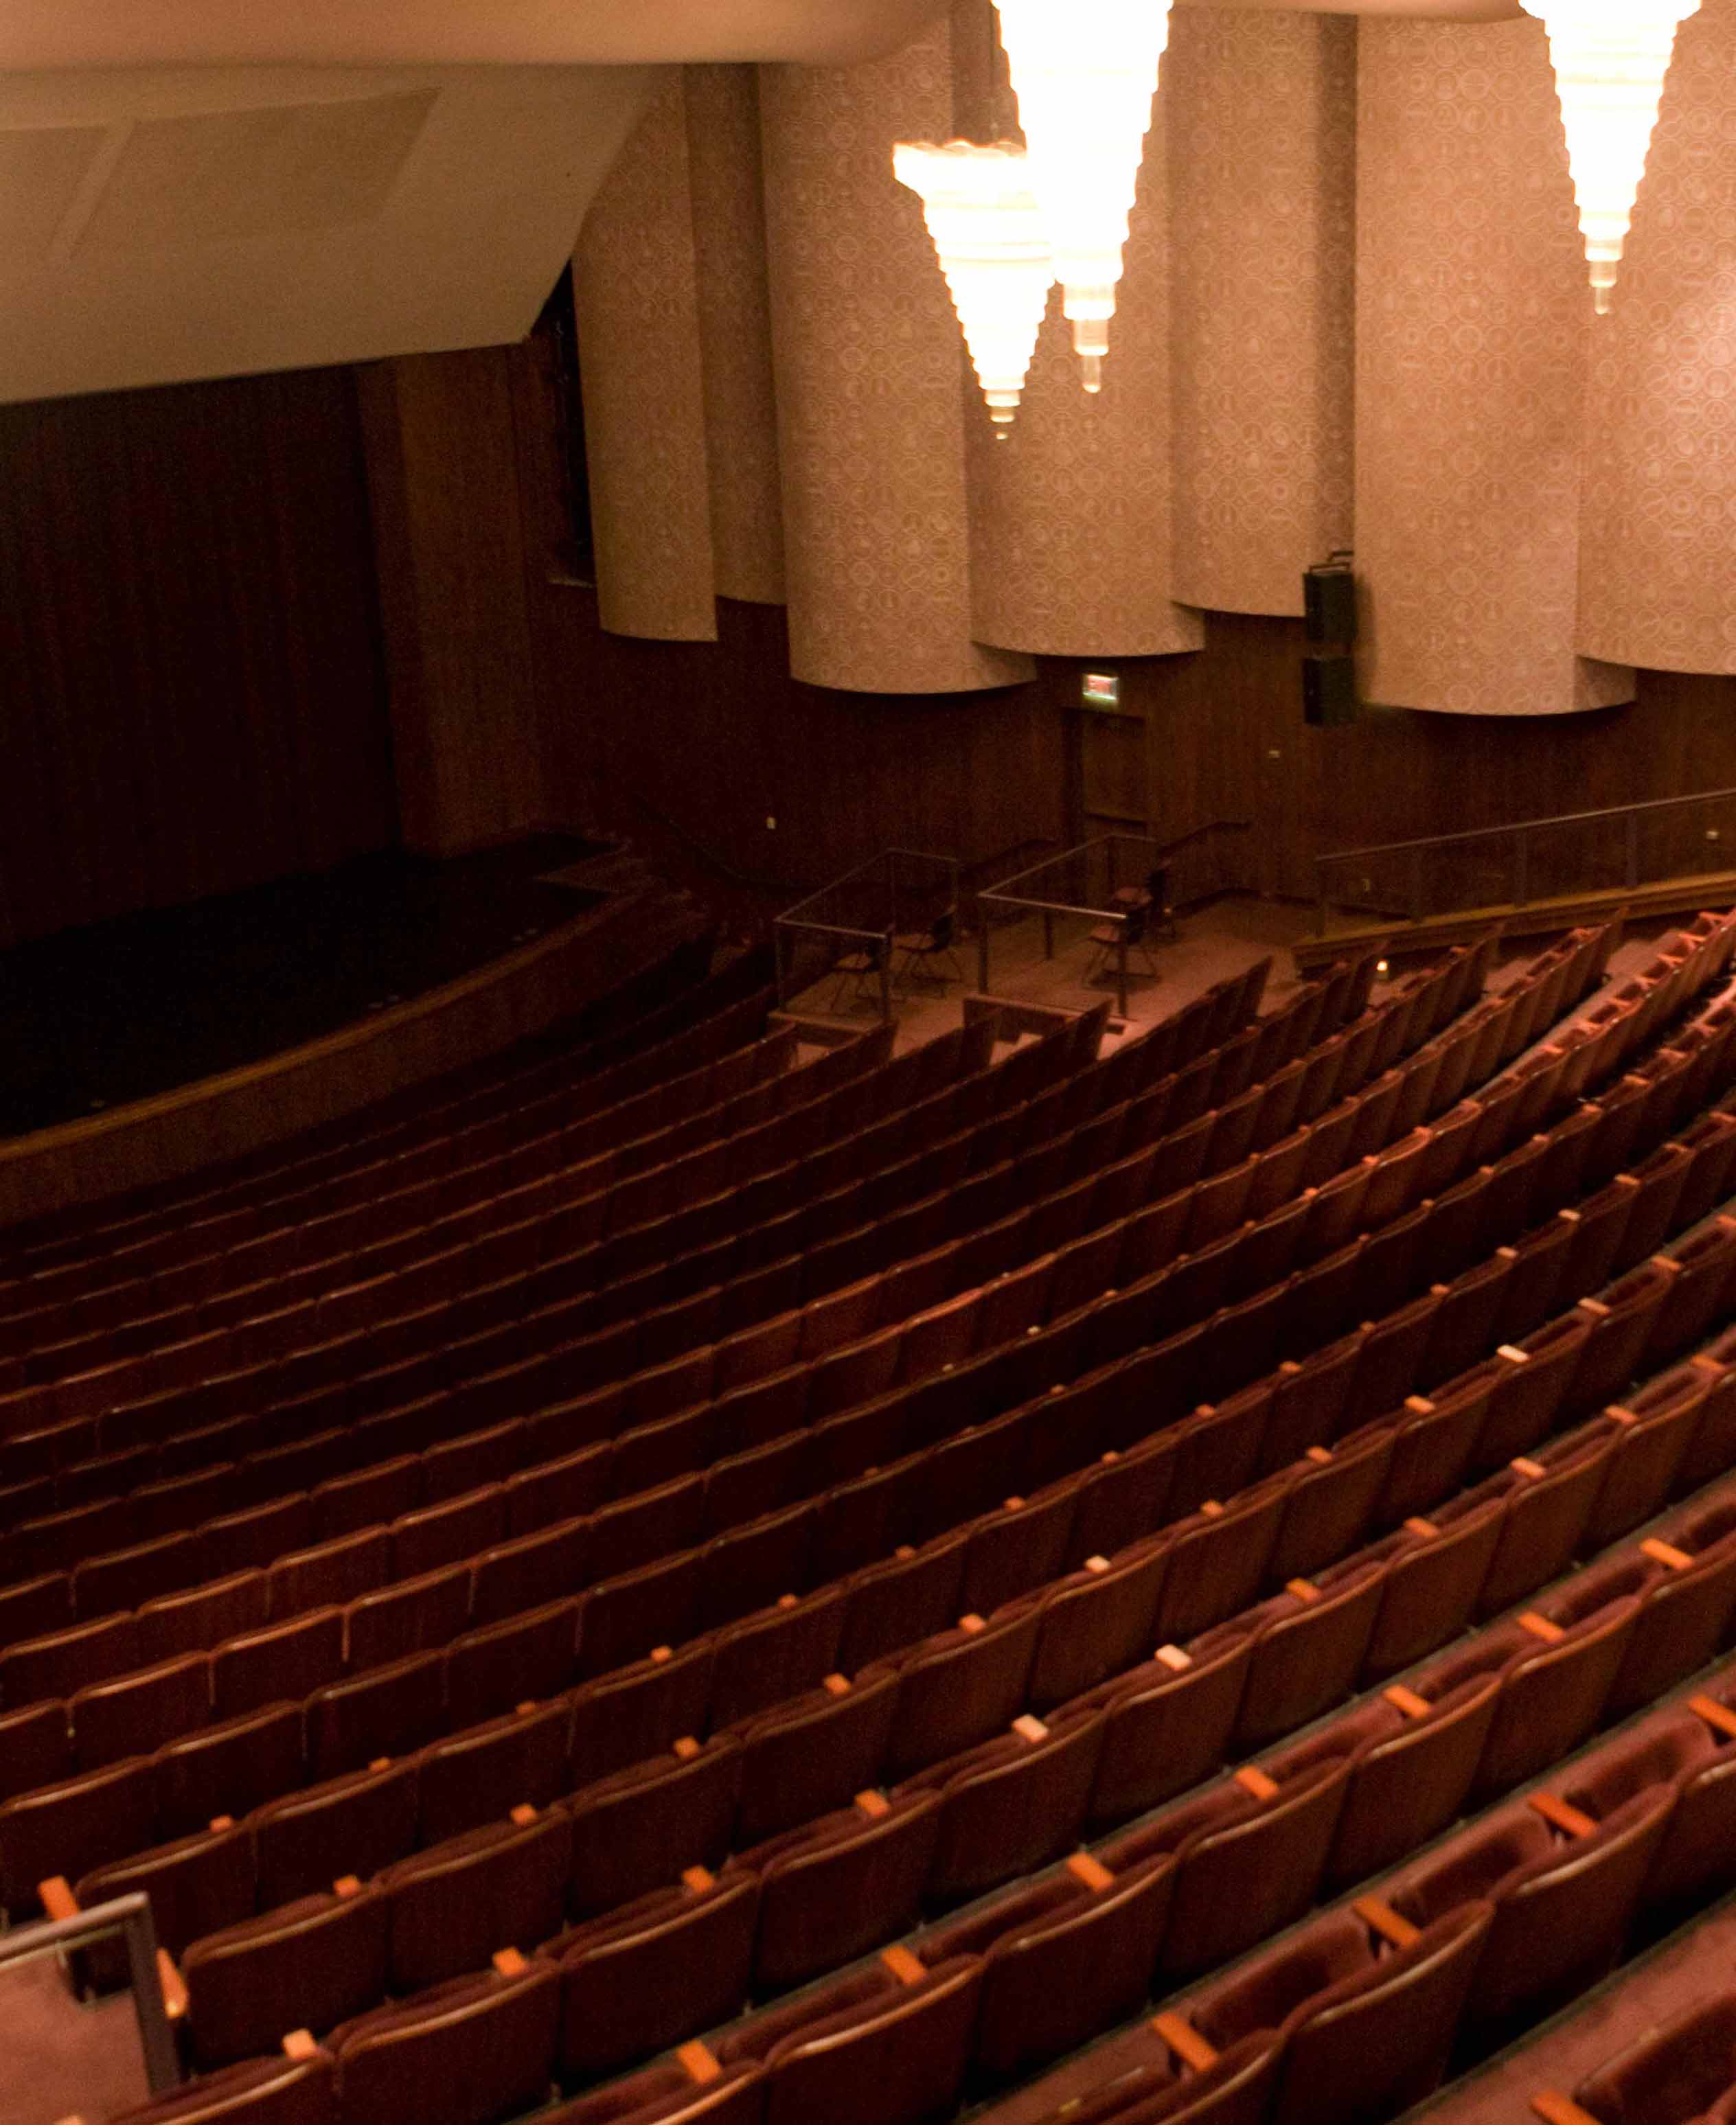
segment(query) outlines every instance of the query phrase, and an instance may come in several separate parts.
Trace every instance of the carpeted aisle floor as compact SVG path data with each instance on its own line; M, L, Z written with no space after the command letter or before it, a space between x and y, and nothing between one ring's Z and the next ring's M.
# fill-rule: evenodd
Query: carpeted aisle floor
M131 1993L114 1994L87 2006L76 2001L54 1956L49 1953L0 1970L0 2125L50 2125L74 2114L87 2125L101 2125L149 2094Z

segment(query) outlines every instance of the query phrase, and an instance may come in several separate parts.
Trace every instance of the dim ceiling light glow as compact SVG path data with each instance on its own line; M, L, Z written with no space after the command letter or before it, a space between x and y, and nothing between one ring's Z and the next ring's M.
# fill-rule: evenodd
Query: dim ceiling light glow
M1547 31L1596 309L1606 312L1644 164L1677 25L1696 10L1696 0L1523 0L1527 10L1542 20Z
M1168 0L996 0L1000 30L1026 139L1034 189L1045 223L1086 389L1097 391L1147 130L1168 27Z
M1025 152L1007 144L985 148L955 140L946 144L899 143L894 149L893 167L898 181L922 196L927 221L990 413L1002 438L1014 417L1044 316L1054 274L1049 244L1031 184Z

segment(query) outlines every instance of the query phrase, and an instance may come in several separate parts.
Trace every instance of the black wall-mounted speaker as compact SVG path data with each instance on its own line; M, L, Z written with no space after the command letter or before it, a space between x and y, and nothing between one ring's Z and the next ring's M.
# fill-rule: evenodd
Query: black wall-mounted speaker
M1336 727L1354 723L1358 719L1353 661L1347 653L1323 655L1305 655L1302 661L1303 705L1304 721L1316 727Z
M1348 559L1335 555L1328 562L1307 569L1304 574L1305 638L1310 646L1347 646L1354 641L1356 629L1354 578Z

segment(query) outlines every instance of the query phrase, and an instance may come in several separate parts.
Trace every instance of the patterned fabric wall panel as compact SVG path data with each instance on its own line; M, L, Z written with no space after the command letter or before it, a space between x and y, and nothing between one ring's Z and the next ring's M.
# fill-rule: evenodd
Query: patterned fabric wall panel
M681 73L671 73L598 193L581 232L573 264L600 606L603 627L616 633L669 639L716 639L705 426L685 103Z
M1550 714L1631 700L1632 673L1574 655L1578 516L1587 338L1593 323L1544 27L1529 16L1517 21L1469 24L1365 18L1359 22L1356 496L1356 563L1364 594L1358 677L1364 698L1394 706L1496 714Z
M1700 12L1682 25L1609 315L1592 321L1578 639L1583 653L1663 670L1736 674L1736 106L1729 88L1736 64L1736 0L1705 0Z
M849 68L769 66L760 73L762 138L792 671L800 681L856 690L922 693L985 689L1029 679L1030 662L973 642L964 447L965 360L960 333L916 198L893 177L890 149L899 138L946 138L951 130L951 39L946 21L893 57Z
M785 580L775 393L773 381L757 76L753 67L691 66L685 72L698 324L702 357L711 533L718 595L751 602L782 603Z
M1302 570L1352 541L1356 25L1353 17L1195 7L1175 9L1163 76L1169 154L1173 281L1175 594L1195 606L1252 614L1300 615Z
M1106 657L1167 654L1200 648L1204 639L1201 615L1172 601L1168 189L1164 151L1164 92L1160 87L1145 150L1100 395L1084 393L1058 290L1054 290L1017 417L1005 441L998 441L968 370L965 431L970 497L972 617L978 638L1034 653ZM955 115L991 114L1004 121L984 130L1013 135L998 46L979 32L975 2L955 14Z

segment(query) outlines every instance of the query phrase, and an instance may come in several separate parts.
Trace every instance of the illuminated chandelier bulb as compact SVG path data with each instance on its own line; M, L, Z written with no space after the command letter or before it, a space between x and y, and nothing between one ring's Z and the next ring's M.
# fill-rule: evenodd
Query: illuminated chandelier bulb
M1025 151L1008 144L985 147L957 140L946 144L900 143L894 148L894 175L922 199L925 216L988 409L1002 440L1015 415L1047 304L1054 273L1045 227L1031 188Z
M1125 240L1168 27L1168 0L996 0L1000 30L1026 139L1034 187L1044 215L1087 391L1100 390L1109 319L1114 313Z
M1523 0L1546 27L1596 310L1606 313L1658 111L1677 24L1696 11L1697 0Z

